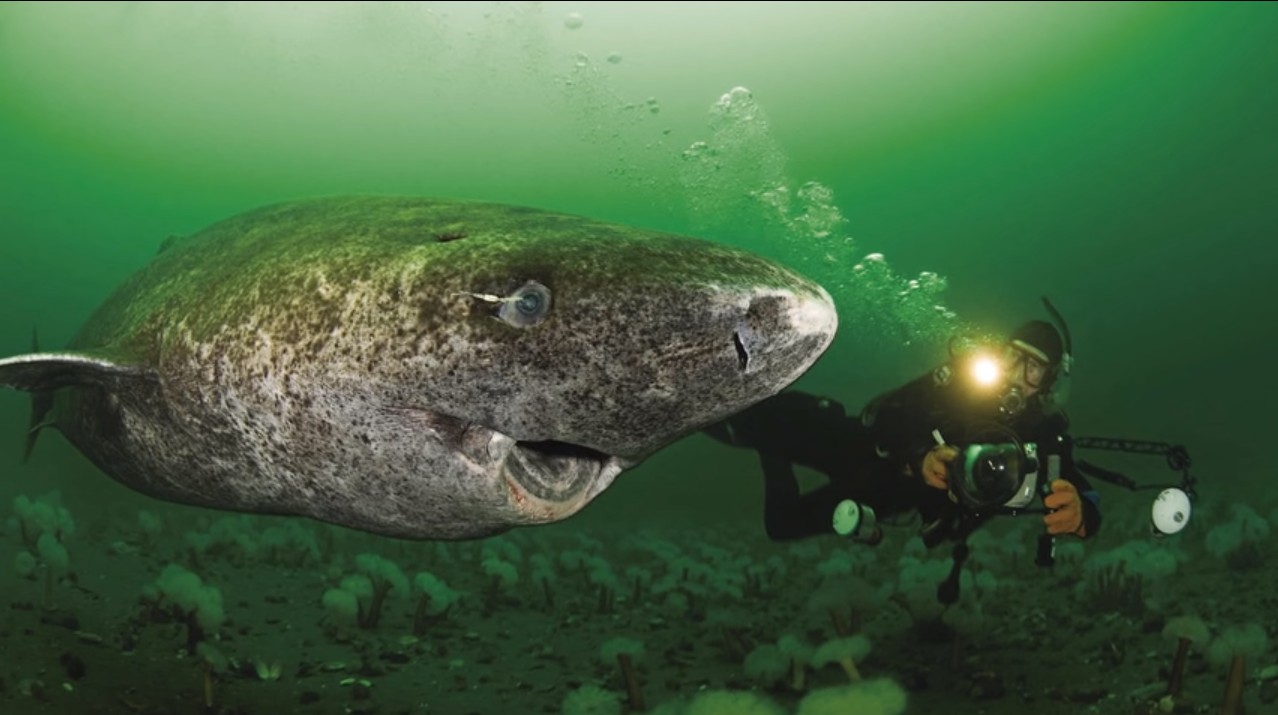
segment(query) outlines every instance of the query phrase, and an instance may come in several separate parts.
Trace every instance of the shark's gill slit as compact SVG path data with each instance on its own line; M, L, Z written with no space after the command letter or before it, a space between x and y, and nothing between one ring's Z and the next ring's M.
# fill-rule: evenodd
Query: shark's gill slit
M733 343L737 353L739 368L742 372L746 371L749 365L750 355L743 342L741 337L740 332L733 332Z

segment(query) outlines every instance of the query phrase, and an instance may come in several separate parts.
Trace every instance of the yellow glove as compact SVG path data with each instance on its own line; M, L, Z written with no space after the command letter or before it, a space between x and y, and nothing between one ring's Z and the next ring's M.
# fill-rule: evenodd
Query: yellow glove
M1086 531L1083 520L1082 500L1075 486L1066 480L1058 479L1051 482L1052 493L1044 497L1044 505L1053 511L1043 517L1048 533L1053 535L1072 534L1082 538L1086 538Z
M948 464L959 455L957 448L947 445L938 445L930 450L925 456L922 463L922 474L924 482L929 486L936 489L943 490L948 489Z

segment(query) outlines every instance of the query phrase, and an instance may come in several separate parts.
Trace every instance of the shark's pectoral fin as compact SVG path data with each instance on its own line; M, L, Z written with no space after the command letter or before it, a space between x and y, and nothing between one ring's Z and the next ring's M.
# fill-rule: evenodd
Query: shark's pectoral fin
M523 441L480 424L443 413L406 406L381 407L388 435L409 430L414 439L426 438L449 459L477 477L451 485L448 501L459 509L474 508L466 517L474 536L480 536L481 524L488 523L501 530L516 524L536 524L557 521L579 510L604 489L629 463L624 460L585 447L547 440Z
M443 447L463 457L477 467L492 460L495 455L490 451L495 435L493 431L462 419L442 413L410 407L393 406L383 408L384 414L427 434Z
M48 353L34 352L0 360L0 385L33 393L30 426L26 435L23 460L29 459L39 433L43 428L52 424L49 414L53 405L53 392L61 388L97 386L117 390L122 384L141 379L154 379L154 373L150 368L101 353L85 352L68 352Z
M49 392L65 387L78 386L83 387L98 386L111 388L135 379L153 379L154 374L151 368L121 360L116 356L94 352L47 352L20 355L0 360L0 385L30 392Z

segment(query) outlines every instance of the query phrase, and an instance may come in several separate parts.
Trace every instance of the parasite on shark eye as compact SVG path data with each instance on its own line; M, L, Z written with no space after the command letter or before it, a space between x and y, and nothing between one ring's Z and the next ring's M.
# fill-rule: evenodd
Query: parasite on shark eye
M478 293L463 291L457 291L452 293L452 295L462 295L486 302L493 303L501 303L505 301L505 299L499 296L491 294Z
M530 327L539 323L549 314L551 303L551 293L547 287L535 281L528 281L511 295L502 299L502 303L497 312L498 318L515 327Z

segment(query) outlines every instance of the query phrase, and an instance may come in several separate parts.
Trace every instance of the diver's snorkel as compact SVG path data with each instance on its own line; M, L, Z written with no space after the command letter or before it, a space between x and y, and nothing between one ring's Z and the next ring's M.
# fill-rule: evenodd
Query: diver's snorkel
M1063 407L1068 398L1074 357L1070 332L1065 321L1060 313L1045 295L1041 299L1047 311L1059 329L1063 338L1064 350L1059 364L1055 369L1055 374L1040 397L1045 412L1055 411Z

